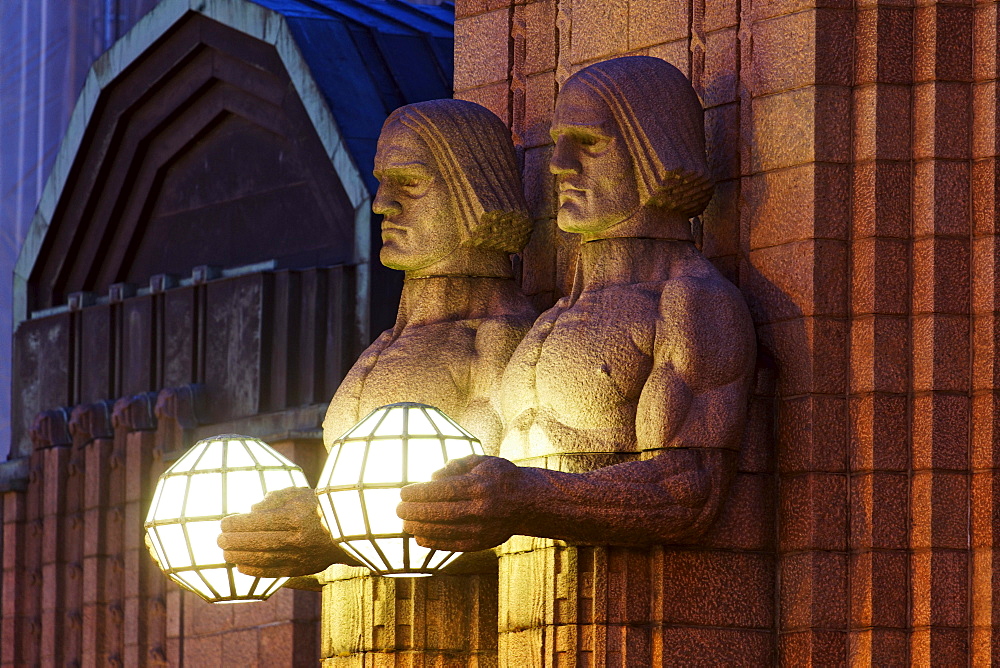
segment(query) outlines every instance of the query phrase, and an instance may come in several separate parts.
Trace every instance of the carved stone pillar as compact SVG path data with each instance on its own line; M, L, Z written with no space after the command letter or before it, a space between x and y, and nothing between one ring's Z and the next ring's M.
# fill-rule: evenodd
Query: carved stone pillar
M39 658L43 664L62 665L65 647L63 640L73 632L72 621L65 614L65 599L67 584L66 553L66 531L68 527L65 515L67 497L66 486L71 449L71 438L69 430L69 411L65 407L41 412L36 417L29 435L34 446L33 467L37 466L40 474L34 482L35 502L35 515L41 535L40 553L41 575Z
M98 497L88 506L88 490L93 497L94 487L99 487L106 474L97 464L88 468L88 455L92 450L110 450L112 433L111 418L112 402L100 401L78 405L71 411L67 427L72 440L62 491L63 496L61 573L63 580L62 598L59 603L65 622L60 642L66 657L78 657L84 655L84 645L94 643L98 630L96 621L103 611L97 608L96 587L87 585L100 583L105 574L93 570L89 573L84 569L85 562L93 568L95 559L105 557L107 546L102 543L103 536L104 512Z
M593 546L570 546L563 542L519 536L502 545L500 560L500 665L525 667L558 665L627 666L659 665L663 634L663 551Z
M45 575L59 575L57 557L59 526L53 519L53 512L59 509L61 483L58 465L69 448L68 409L61 408L37 413L28 432L32 446L29 463L26 489L21 498L18 492L7 494L5 499L4 594L4 619L2 656L25 665L40 665L44 658L51 660L54 647L43 652L42 639L54 639L61 630L62 619L53 605L58 599L60 580L54 577L50 585ZM6 520L15 520L16 524L8 524Z
M129 575L120 582L106 582L105 587L110 601L105 653L117 657L125 665L166 665L166 623L165 582L148 555L143 542L142 527L154 482L163 468L162 451L157 443L157 417L154 411L158 393L147 392L120 399L115 403L112 417L115 434L114 445L108 464L110 468L106 492L110 511L109 538L116 546L115 562ZM114 619L120 619L121 623L115 628Z
M566 665L601 666L716 665L770 665L773 655L771 633L766 627L771 621L771 608L766 595L773 583L771 572L773 557L739 551L676 547L640 549L600 546L570 546L560 541L515 536L500 549L499 666L519 668Z

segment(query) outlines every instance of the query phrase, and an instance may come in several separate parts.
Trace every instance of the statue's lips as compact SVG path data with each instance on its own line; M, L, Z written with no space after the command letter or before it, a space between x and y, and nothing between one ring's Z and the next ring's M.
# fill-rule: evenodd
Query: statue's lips
M381 235L384 242L387 235L391 236L394 234L405 234L408 230L403 226L393 224L386 221L383 221L381 225Z
M560 204L577 199L584 199L587 195L587 191L564 182L558 183L559 199Z

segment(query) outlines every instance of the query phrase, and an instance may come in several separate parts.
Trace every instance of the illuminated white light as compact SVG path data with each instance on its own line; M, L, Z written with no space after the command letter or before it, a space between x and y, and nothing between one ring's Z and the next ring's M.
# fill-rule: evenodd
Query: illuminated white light
M309 487L301 469L259 439L235 435L220 435L198 442L160 476L146 520L145 527L153 555L168 578L210 602L221 603L265 600L289 578L260 578L243 575L231 563L227 563L216 542L221 530L221 519L227 515L247 512L269 492L290 487Z
M395 513L401 488L411 483L431 481L431 473L444 467L448 460L475 454L484 454L480 441L435 407L416 403L398 403L378 408L333 443L316 490L325 522L338 543L375 573L393 577L404 576L411 577L432 575L455 559L459 553L428 549L418 545L412 536L403 531L403 522Z

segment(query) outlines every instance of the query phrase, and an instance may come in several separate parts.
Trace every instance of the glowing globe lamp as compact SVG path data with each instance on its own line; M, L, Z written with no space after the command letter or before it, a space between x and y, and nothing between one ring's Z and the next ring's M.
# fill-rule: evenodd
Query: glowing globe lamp
M145 524L148 542L160 567L169 578L209 602L218 603L265 600L286 582L287 578L259 578L241 574L232 563L227 563L216 541L221 532L221 519L230 514L247 512L270 491L291 487L309 487L301 469L265 443L257 439L238 435L220 435L198 442L159 477Z
M417 403L396 403L375 410L333 444L316 490L323 516L334 539L347 551L378 575L411 577L432 575L456 558L459 553L429 549L419 546L411 535L403 531L403 522L394 512L400 501L400 489L410 483L431 481L432 472L442 468L449 460L483 453L481 442L435 407Z

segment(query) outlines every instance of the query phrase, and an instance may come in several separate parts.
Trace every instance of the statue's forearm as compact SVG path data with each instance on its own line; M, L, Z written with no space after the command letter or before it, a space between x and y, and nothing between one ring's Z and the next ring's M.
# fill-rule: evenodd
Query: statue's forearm
M516 520L516 533L572 541L639 545L689 540L702 533L716 516L735 467L735 453L723 449L705 448L667 451L651 460L622 464L583 474L573 474L543 469L522 468L525 483L518 494L517 505L523 509Z

